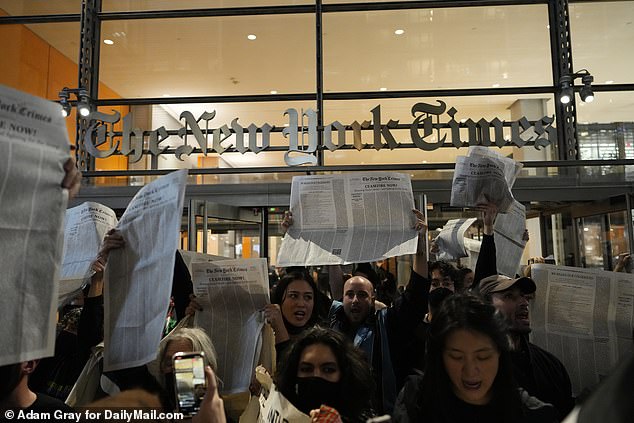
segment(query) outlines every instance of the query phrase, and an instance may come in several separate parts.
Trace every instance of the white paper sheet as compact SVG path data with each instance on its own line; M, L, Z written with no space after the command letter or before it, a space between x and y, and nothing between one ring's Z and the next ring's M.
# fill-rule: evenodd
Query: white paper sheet
M498 214L494 224L494 233L496 248L496 260L498 273L506 275L513 278L518 273L521 260L526 243L523 237L526 227L526 217L525 206L515 200L506 214Z
M290 208L293 214L294 222L283 239L278 258L278 266L302 266L369 262L405 254L415 254L417 245L417 232L413 228L415 223L413 195L409 175L396 173L371 172L353 174L293 177Z
M434 240L439 250L437 257L440 260L453 261L463 257L468 257L468 253L465 247L465 241L464 234L477 219L475 218L470 218L466 219L453 219L448 221L443 227L438 235Z
M63 164L70 158L68 132L58 104L17 91L0 85L0 239L1 262L0 283L2 290L0 297L0 308L5 322L0 329L0 366L54 355L55 320L63 242L63 225L68 196L61 186L64 175Z
M264 321L261 310L269 303L267 260L263 259L240 259L192 263L194 292L203 310L196 312L195 323L209 334L218 355L218 375L223 382L222 394L230 394L244 392L248 390L261 346Z
M78 206L67 210L64 237L64 251L60 281L59 304L76 296L83 287L88 283L90 278L94 273L91 269L91 265L95 259L107 231L117 225L117 220L115 212L106 206L93 202L86 202Z
M572 382L573 394L578 394L584 389L593 386L609 373L619 360L633 353L632 333L634 318L634 275L630 274L543 264L536 264L531 267L532 277L537 285L536 297L531 306L531 320L532 328L531 341L557 356L567 368Z
M153 360L156 356L170 299L176 251L178 247L187 170L179 170L163 176L142 188L129 204L117 227L125 241L125 248L111 250L105 273L104 308L105 315L104 328L105 349L104 354L104 370L108 371L143 365Z
M512 205L514 200L511 189L516 177L521 169L522 165L491 150L484 148L470 147L468 155L457 157L452 186L451 198L450 202L452 207L475 207L480 204L491 202L497 205L499 213L506 213Z

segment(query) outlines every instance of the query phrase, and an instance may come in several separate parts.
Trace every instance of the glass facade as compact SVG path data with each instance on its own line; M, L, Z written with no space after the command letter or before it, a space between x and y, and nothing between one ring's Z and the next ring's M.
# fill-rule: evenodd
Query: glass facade
M558 42L553 2L442 2L387 2L245 0L241 1L183 1L105 0L94 14L97 24L94 40L81 39L81 1L0 1L0 38L7 41L0 46L0 83L54 100L63 87L77 88L80 56L91 65L82 70L97 80L91 89L97 111L119 118L99 149L115 151L89 160L84 177L98 201L118 189L145 184L170 169L190 168L189 184L197 186L199 198L214 196L218 203L259 210L288 206L289 184L293 175L372 170L397 170L411 174L415 195L426 193L430 199L433 230L450 218L474 214L448 207L455 158L466 154L467 146L487 139L486 130L475 123L501 120L504 145L490 147L525 164L514 188L516 198L526 204L541 233L527 250L556 255L559 262L610 268L612 259L631 244L624 200L634 179L634 125L632 57L624 46L634 45L634 1L590 1L569 3L570 46L562 46L574 65L569 71L587 70L594 76L595 101L584 104L577 94L568 112L559 105L561 66L565 60ZM208 220L208 234L202 234L202 215L183 239L184 245L234 257L267 253L274 262L280 235L275 228L282 208L245 227ZM417 104L443 108L434 118L434 130L424 141L438 147L426 151L413 144ZM310 148L315 140L316 167L290 168L285 159L292 141L299 150ZM126 133L144 155L120 155L120 142ZM166 151L149 155L151 137L162 127L168 134L159 146ZM599 213L578 213L579 204L606 202L611 206ZM553 130L549 143L535 147L536 128ZM74 112L68 120L69 136L83 147L84 139L77 139L77 121ZM522 148L515 144L511 128L524 118L528 124L521 130ZM616 244L606 233L622 231L625 241ZM565 157L569 141L576 149L577 157ZM453 119L461 129L453 134L448 123ZM268 241L262 239L263 225L268 226ZM573 81L578 94L583 81ZM193 133L194 123L205 135ZM90 46L95 55L86 60Z

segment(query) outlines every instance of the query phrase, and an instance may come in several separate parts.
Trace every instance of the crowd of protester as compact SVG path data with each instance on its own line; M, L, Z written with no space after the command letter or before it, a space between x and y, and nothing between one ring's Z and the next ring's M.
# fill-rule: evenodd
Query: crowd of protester
M409 281L403 290L397 289L396 279L384 263L359 263L349 270L339 266L324 267L314 274L306 268L270 269L271 303L261 311L273 331L277 361L274 369L269 369L278 390L295 407L315 421L363 422L375 416L390 415L394 422L555 422L564 420L575 406L570 378L564 365L551 353L531 343L528 336L531 331L529 304L536 294L536 285L528 273L521 275L498 275L493 227L497 211L491 203L482 206L483 239L476 269L458 268L445 261L428 261L427 226L422 214L414 209L415 228L420 235ZM60 321L54 357L0 366L0 410L19 409L30 411L73 410L65 402L90 356L103 340L103 273L111 250L125 248L125 240L116 230L108 232L93 266L95 273L83 296L83 307L66 310ZM217 364L213 341L201 328L191 328L191 316L202 308L193 294L191 278L180 256L176 260L170 329L176 326L162 341L155 363L103 374L100 382L90 393L94 407L146 407L175 411L172 357L176 352L205 351L207 392L194 422L225 422L228 418L218 391ZM67 166L63 185L75 194L80 183L74 166ZM287 213L281 226L286 230L293 222L291 213ZM625 268L631 258L620 256L619 267Z

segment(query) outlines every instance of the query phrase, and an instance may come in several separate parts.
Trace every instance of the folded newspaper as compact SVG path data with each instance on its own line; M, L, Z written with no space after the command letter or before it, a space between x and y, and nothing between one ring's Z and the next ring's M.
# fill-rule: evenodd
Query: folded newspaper
M278 266L297 266L343 264L374 261L400 255L416 253L417 233L414 227L415 223L413 194L409 176L401 173L369 172L355 174L308 176L294 177L292 182L290 207L294 221L283 240L278 256Z
M515 161L485 147L470 147L468 155L457 157L452 187L450 205L456 207L474 207L486 203L491 202L497 205L499 213L506 213L511 207L514 201L511 189L523 165Z
M448 221L443 227L434 241L439 251L437 258L441 260L453 261L465 257L469 255L465 247L465 241L464 234L468 229L476 220L476 218L470 218L468 219L453 219Z

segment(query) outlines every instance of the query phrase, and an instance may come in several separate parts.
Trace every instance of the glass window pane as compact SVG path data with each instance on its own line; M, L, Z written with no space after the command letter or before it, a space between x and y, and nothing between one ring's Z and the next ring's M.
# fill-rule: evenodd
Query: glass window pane
M324 83L326 91L423 90L427 89L508 87L552 85L552 77L547 8L545 4L524 6L477 7L361 12L328 13L323 16L324 38Z
M57 99L59 91L64 87L76 87L78 82L78 70L77 63L79 52L78 44L80 29L79 23L44 23L46 24L14 25L0 25L0 55L0 83L38 96L50 99Z
M314 4L314 0L180 0L176 1L172 0L103 0L102 10L108 12L131 11L158 10L176 10L193 9L214 8L266 6L293 5L299 5Z
M584 160L609 159L634 159L634 123L632 123L632 117L634 113L634 106L631 101L633 92L597 92L594 101L590 103L577 102L577 130L580 158ZM612 170L622 171L622 167L616 167Z
M112 44L101 44L100 79L122 97L200 96L219 95L233 95L310 92L315 90L315 67L314 14L300 15L258 16L117 21L103 21L101 35L103 40L111 40ZM248 35L256 35L256 40L247 39Z
M569 5L572 48L575 70L586 69L594 76L594 84L630 83L634 82L634 74L632 70L631 59L632 55L628 46L634 45L634 1L617 1L615 2L600 2L574 3Z
M43 15L64 14L81 14L81 0L0 0L0 16L6 15L17 16Z

